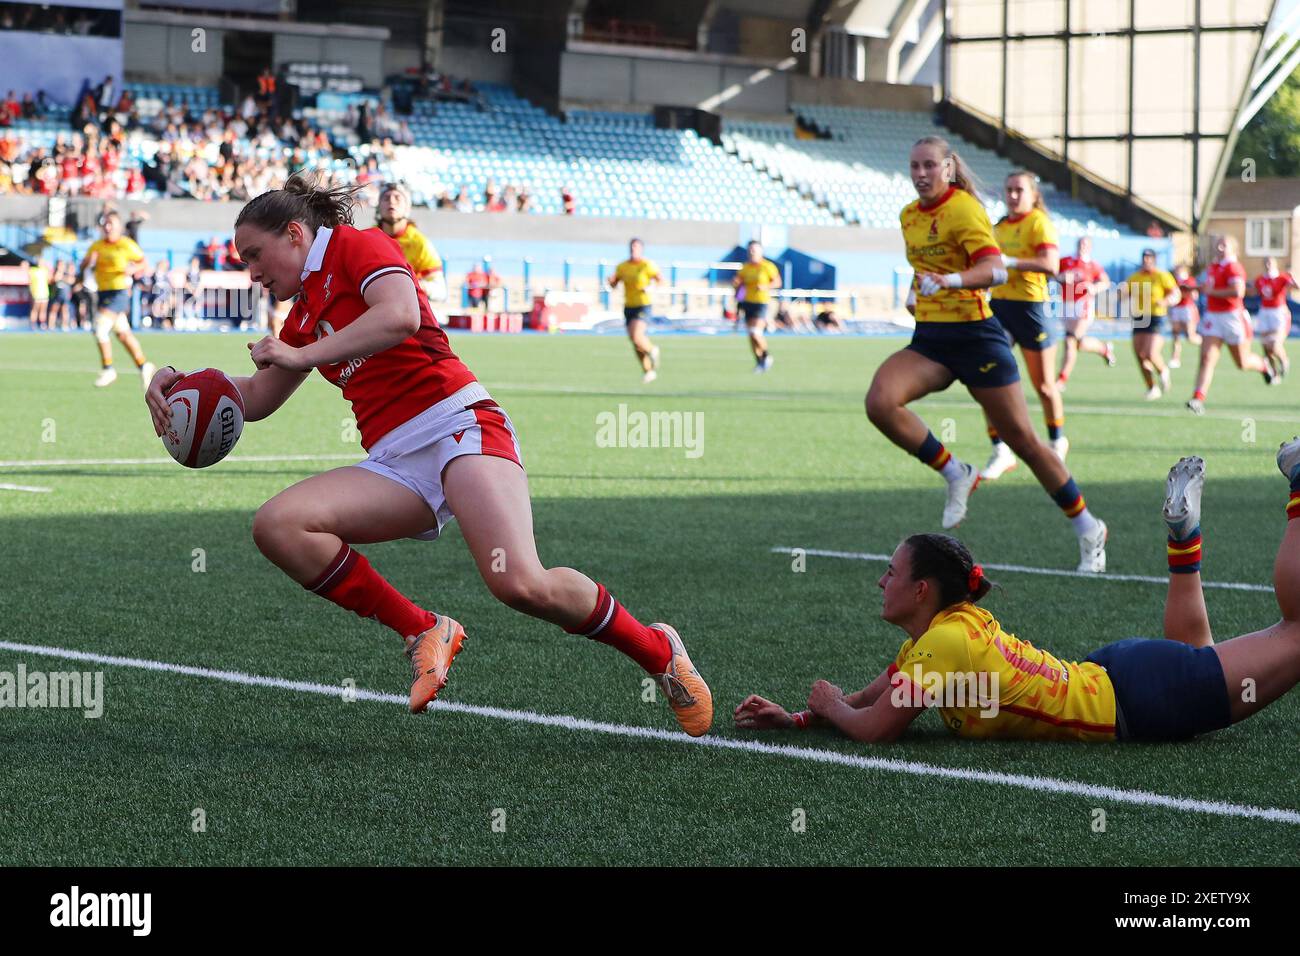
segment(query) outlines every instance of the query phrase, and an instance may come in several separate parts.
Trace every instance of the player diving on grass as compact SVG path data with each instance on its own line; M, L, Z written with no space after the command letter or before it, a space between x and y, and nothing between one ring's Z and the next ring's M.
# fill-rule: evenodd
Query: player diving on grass
M937 706L947 727L961 737L1091 741L1180 741L1227 727L1252 715L1300 684L1300 520L1300 444L1300 438L1282 445L1276 462L1291 486L1287 526L1274 564L1274 589L1282 619L1266 629L1214 643L1202 591L1200 509L1205 467L1200 458L1183 458L1169 471L1163 514L1168 530L1169 577L1162 639L1129 639L1106 645L1079 662L1065 661L1005 631L995 617L977 604L992 587L963 544L944 534L916 534L899 545L879 583L883 596L882 618L907 633L894 661L867 687L847 695L824 679L813 684L806 711L791 713L762 696L750 695L734 711L734 723L741 729L777 729L829 725L856 741L895 741L925 708Z
M653 262L644 258L642 240L633 238L629 244L629 258L618 265L608 281L611 290L621 283L624 289L624 314L626 330L643 372L643 382L647 384L656 380L660 354L659 348L652 343L646 332L646 325L651 313L650 285L661 282L661 274Z
M970 170L943 138L926 137L914 144L910 160L911 176L919 198L903 209L900 217L909 263L913 266L916 328L910 345L888 357L876 372L865 398L869 421L891 441L940 473L949 486L941 524L947 529L957 526L967 514L968 500L980 480L976 469L953 456L908 406L959 381L965 385L1003 441L1024 461L1074 526L1080 549L1079 571L1104 572L1107 526L1091 514L1079 489L1061 459L1034 432L1016 364L1004 330L992 313L984 289L1007 282L1008 274Z
M712 720L712 696L671 625L640 623L601 585L572 568L543 566L536 551L529 490L511 420L451 349L396 242L376 230L351 227L353 187L324 189L295 174L282 189L269 191L246 203L236 220L235 241L253 279L281 299L298 297L280 335L249 343L255 374L233 379L244 400L247 422L265 419L282 405L315 367L352 405L367 459L298 482L261 505L253 519L252 536L261 553L311 593L389 627L404 640L413 671L410 711L423 712L441 690L466 634L457 620L419 607L389 584L353 546L409 538L432 540L454 516L489 592L507 606L622 651L657 680L682 728L691 736L706 733ZM170 424L165 392L182 376L170 366L155 374L146 401L159 435Z

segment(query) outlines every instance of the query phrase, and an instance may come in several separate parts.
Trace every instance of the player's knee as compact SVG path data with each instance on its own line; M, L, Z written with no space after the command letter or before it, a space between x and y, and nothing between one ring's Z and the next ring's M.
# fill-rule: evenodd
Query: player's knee
M1023 460L1030 464L1036 458L1040 450L1047 449L1038 440L1032 428L1026 425L1015 424L1009 427L998 426L997 433L1000 439L1006 444Z
M275 561L277 557L284 554L291 548L293 539L303 530L303 522L291 503L277 496L264 503L253 516L252 535L257 548L269 559Z
M879 387L873 382L864 400L867 417L876 427L881 427L890 420L898 406L898 402L885 388Z
M543 573L514 573L509 574L495 574L490 576L487 582L491 592L497 600L516 611L537 616L550 608L550 591Z
M1045 399L1054 399L1057 393L1056 383L1049 378L1046 378L1037 384L1037 391L1040 396Z

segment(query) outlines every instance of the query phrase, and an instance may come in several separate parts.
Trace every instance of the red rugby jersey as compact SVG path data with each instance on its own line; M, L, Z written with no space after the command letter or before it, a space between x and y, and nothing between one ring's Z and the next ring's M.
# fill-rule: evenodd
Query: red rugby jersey
M370 309L363 297L370 282L389 274L405 274L414 284L421 317L419 330L400 343L381 352L317 369L326 380L341 388L356 417L363 447L368 449L384 435L476 379L452 350L397 243L378 229L361 230L345 225L318 231L307 261L308 274L279 337L288 344L299 348L341 330Z
M1063 276L1073 272L1073 281L1062 283L1062 293L1065 300L1071 302L1087 299L1090 294L1088 285L1102 281L1108 275L1096 260L1090 259L1086 262L1074 256L1060 258L1058 274Z
M1255 287L1261 299L1261 308L1275 308L1285 305L1288 289L1294 281L1289 273L1283 272L1273 277L1261 275L1255 279Z
M1212 262L1207 268L1207 287L1218 290L1226 290L1231 287L1233 279L1241 279L1244 285L1246 278L1245 270L1238 261L1230 261ZM1239 312L1243 307L1243 298L1234 296L1230 298L1207 296L1207 312L1220 313Z
M1197 280L1194 276L1189 275L1178 282L1181 294L1180 300L1178 304L1181 307L1195 307L1197 303L1199 284Z

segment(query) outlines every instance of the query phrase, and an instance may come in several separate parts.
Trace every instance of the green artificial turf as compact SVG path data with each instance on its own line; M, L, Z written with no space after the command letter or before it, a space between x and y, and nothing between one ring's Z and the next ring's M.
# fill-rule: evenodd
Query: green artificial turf
M618 864L1295 864L1300 856L1300 825L1203 813L572 729L448 711L410 717L402 707L0 649L0 670L103 670L106 708L98 720L64 709L0 709L0 859L11 864L613 863ZM893 746L861 746L825 733L738 734L730 710L751 691L800 708L815 678L862 687L893 658L903 635L878 619L880 562L809 556L804 571L773 546L888 553L907 533L938 529L943 481L868 426L861 401L873 370L901 339L775 338L773 371L755 376L742 337L663 337L661 379L644 387L627 343L618 337L460 336L452 342L515 421L529 472L541 558L602 580L638 618L677 626L716 697L715 734L953 767L1036 776L1232 804L1300 809L1300 693L1293 693L1245 724L1191 743L1161 746L962 742L927 713ZM0 460L65 460L49 467L0 466L0 482L52 491L0 490L0 639L404 695L409 671L395 635L309 595L262 558L249 536L256 507L288 484L360 456L340 394L315 376L269 421L248 425L232 459L200 472L170 464L87 464L88 459L164 459L124 355L117 384L94 390L95 354L89 335L0 335ZM1176 371L1174 396L1149 404L1128 354L1114 370L1084 355L1066 396L1071 468L1092 509L1111 526L1111 572L1164 575L1163 475L1179 455L1200 453L1209 463L1203 519L1206 580L1268 583L1288 491L1272 460L1278 441L1295 434L1295 382L1271 389L1223 364L1203 419L1182 410L1193 369ZM442 697L449 701L675 731L667 705L642 700L642 673L620 654L512 612L489 597L453 524L438 543L403 541L362 548L378 569L416 601L462 620L471 638ZM1002 586L987 602L1008 630L1073 660L1122 636L1160 636L1164 585L990 571ZM1073 570L1079 554L1071 528L1025 467L978 489L960 534L981 561ZM702 413L700 449L600 447L600 420L627 411ZM248 373L246 335L142 335L154 362ZM915 406L955 454L981 465L988 452L979 410L958 386ZM1277 618L1271 592L1208 591L1216 637L1254 630ZM248 456L318 456L310 461L247 461ZM1106 832L1094 832L1094 809L1106 810ZM206 831L193 832L194 810L205 812Z

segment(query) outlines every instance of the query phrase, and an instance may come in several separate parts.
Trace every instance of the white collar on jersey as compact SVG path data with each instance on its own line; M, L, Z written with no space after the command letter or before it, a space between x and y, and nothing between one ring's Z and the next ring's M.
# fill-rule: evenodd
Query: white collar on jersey
M317 230L312 244L309 250L299 282L306 280L311 272L319 271L323 263L324 256L333 231L332 228L322 227Z

